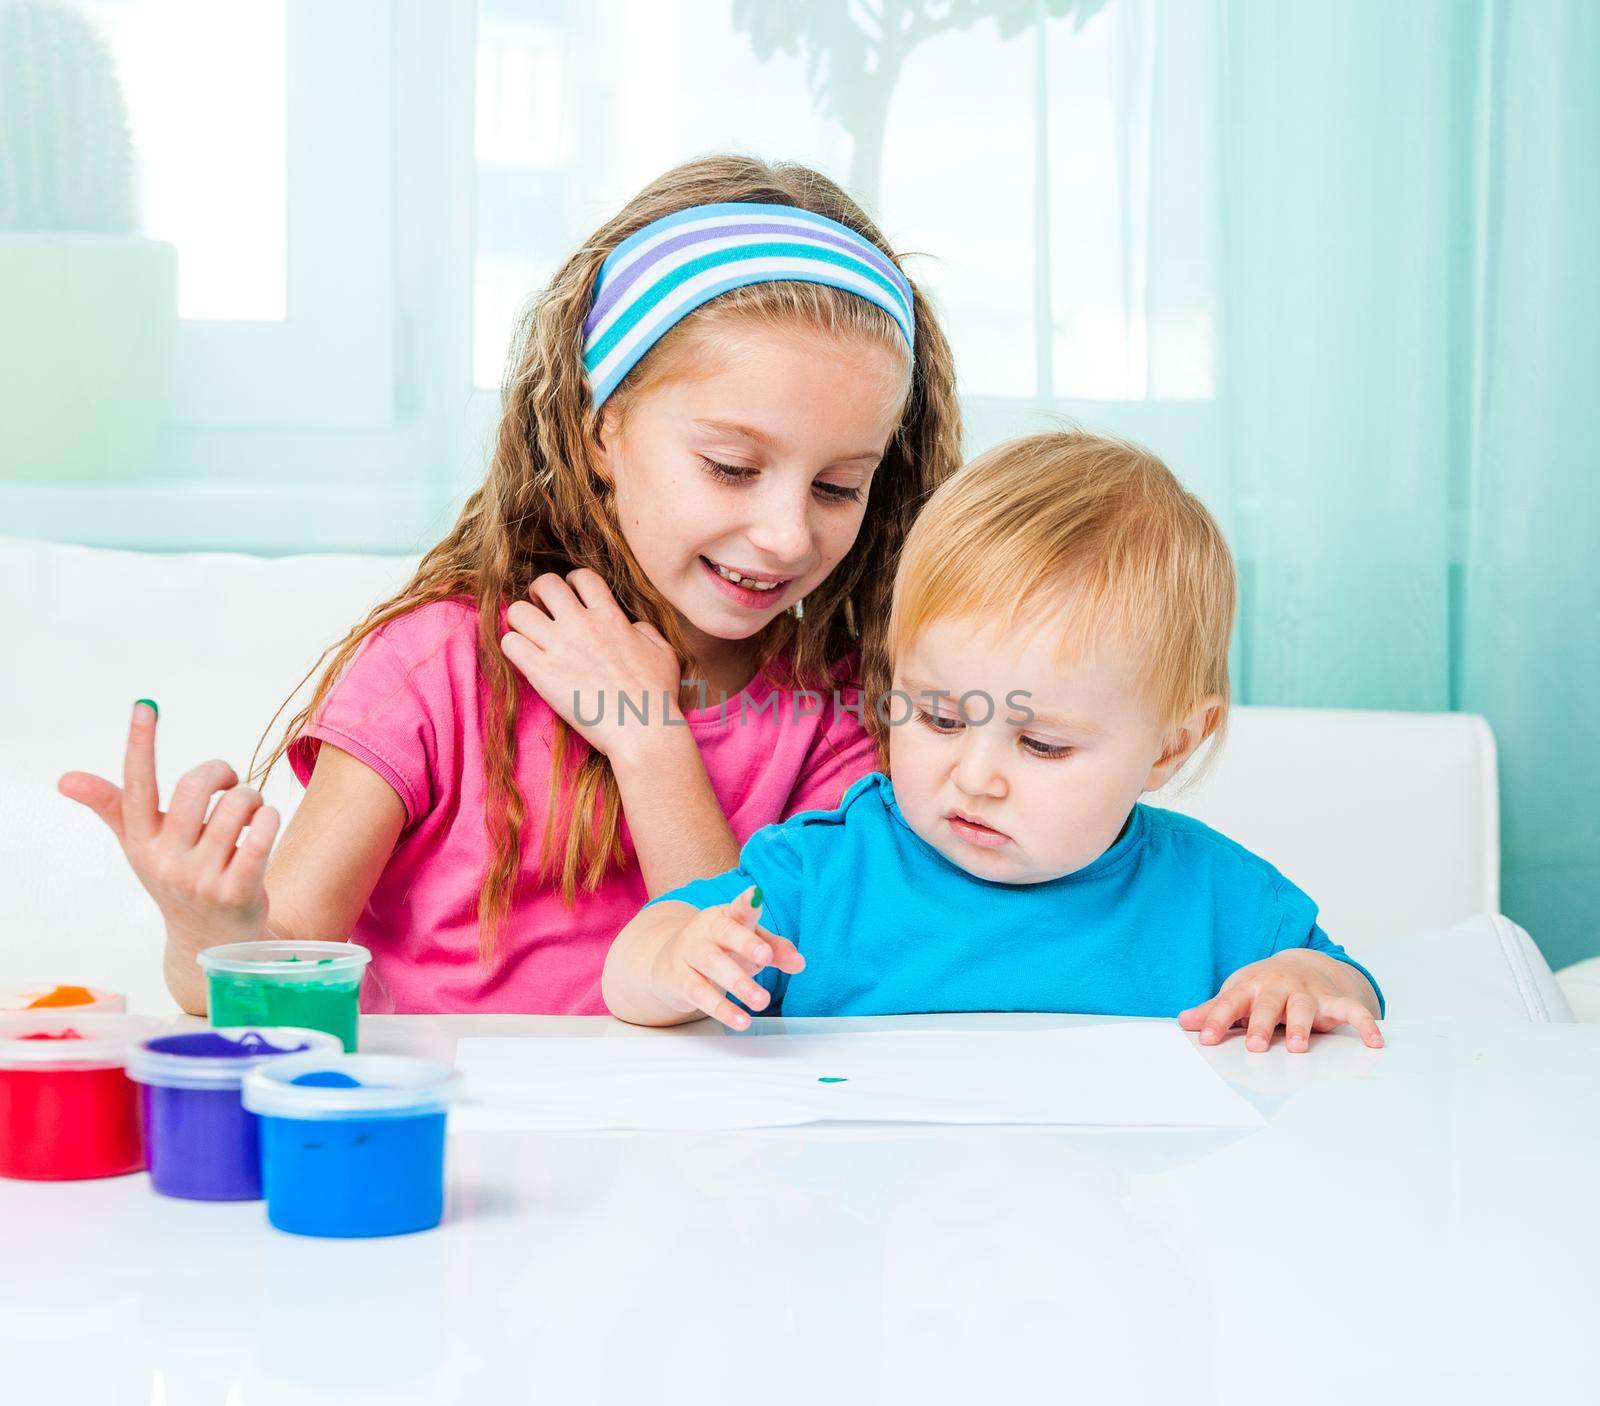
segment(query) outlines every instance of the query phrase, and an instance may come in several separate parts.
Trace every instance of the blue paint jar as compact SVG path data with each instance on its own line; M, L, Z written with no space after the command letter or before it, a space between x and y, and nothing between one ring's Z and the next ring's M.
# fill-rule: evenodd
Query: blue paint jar
M249 1200L261 1198L259 1120L241 1105L241 1083L250 1069L272 1059L340 1050L339 1037L316 1030L287 1027L233 1027L164 1035L141 1042L129 1055L128 1076L140 1085L140 1107L148 1165L154 1189L164 1195L197 1200Z
M341 1238L395 1235L432 1228L442 1219L446 1112L460 1081L449 1065L402 1056L318 1054L274 1061L250 1071L243 1088L244 1106L260 1116L263 1180L269 1222L279 1229L301 1235Z

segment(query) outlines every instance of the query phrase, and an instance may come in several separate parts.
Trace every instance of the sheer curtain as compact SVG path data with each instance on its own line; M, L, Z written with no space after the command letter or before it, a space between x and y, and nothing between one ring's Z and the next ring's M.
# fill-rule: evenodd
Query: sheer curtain
M1555 967L1600 951L1600 727L1593 704L1600 687L1600 496L1596 446L1600 441L1600 279L1593 250L1600 221L1600 97L1591 66L1600 49L1600 8L1581 0L1310 4L1233 0L1213 7L1221 102L1216 132L1224 188L1219 229L1218 461L1226 465L1221 501L1245 575L1236 661L1240 699L1253 703L1479 711L1489 718L1501 747L1505 910L1530 929ZM1156 92L1151 144L1190 143L1192 116ZM1187 245L1195 233L1152 217L1150 245ZM1153 427L1151 439L1181 470L1191 449ZM1156 10L1155 52L1166 47L1161 19L1196 7L1177 0Z
M1557 966L1600 950L1600 730L1590 701L1600 683L1600 495L1594 464L1600 433L1600 276L1593 250L1600 225L1600 5L1578 0L760 0L598 0L592 5L480 0L480 84L510 63L533 65L548 97L538 152L519 159L493 134L494 106L479 108L481 230L515 229L498 251L480 233L480 383L491 384L511 305L534 280L504 260L530 248L518 198L539 209L550 259L667 164L729 146L808 161L855 188L942 307L955 348L969 421L969 451L1065 417L1145 440L1214 508L1238 553L1244 590L1234 669L1243 703L1484 712L1498 736L1503 767L1504 903ZM513 191L497 221L484 192ZM484 290L498 276L506 293L486 309Z

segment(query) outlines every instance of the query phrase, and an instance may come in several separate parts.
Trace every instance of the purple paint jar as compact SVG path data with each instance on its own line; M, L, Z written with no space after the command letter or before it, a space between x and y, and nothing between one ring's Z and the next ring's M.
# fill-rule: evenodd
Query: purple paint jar
M291 1027L232 1027L166 1035L144 1041L131 1052L127 1075L140 1085L140 1104L148 1164L154 1190L172 1197L206 1200L248 1200L261 1198L259 1119L242 1106L240 1086L248 1070L286 1055L327 1053L342 1048L338 1037L321 1031Z

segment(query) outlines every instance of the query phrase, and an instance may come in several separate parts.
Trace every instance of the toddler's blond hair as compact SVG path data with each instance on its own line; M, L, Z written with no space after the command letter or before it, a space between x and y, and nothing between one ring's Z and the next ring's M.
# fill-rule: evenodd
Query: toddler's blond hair
M1237 596L1233 559L1222 533L1206 508L1155 455L1134 443L1071 429L1039 434L1003 443L970 462L930 496L907 538L897 568L887 642L890 658L899 660L925 627L938 620L971 617L1010 634L1058 612L1065 620L1057 651L1061 659L1084 657L1107 631L1128 644L1142 661L1147 696L1167 725L1175 727L1210 694L1221 699L1205 726L1205 736L1223 731L1229 705L1228 653Z

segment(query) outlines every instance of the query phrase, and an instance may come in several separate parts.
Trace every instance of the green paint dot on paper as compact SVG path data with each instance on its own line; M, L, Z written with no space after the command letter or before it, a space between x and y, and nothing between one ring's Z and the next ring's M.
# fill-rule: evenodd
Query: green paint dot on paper
M830 1084L840 1083L849 1081L846 1076L820 1076L818 1082Z

